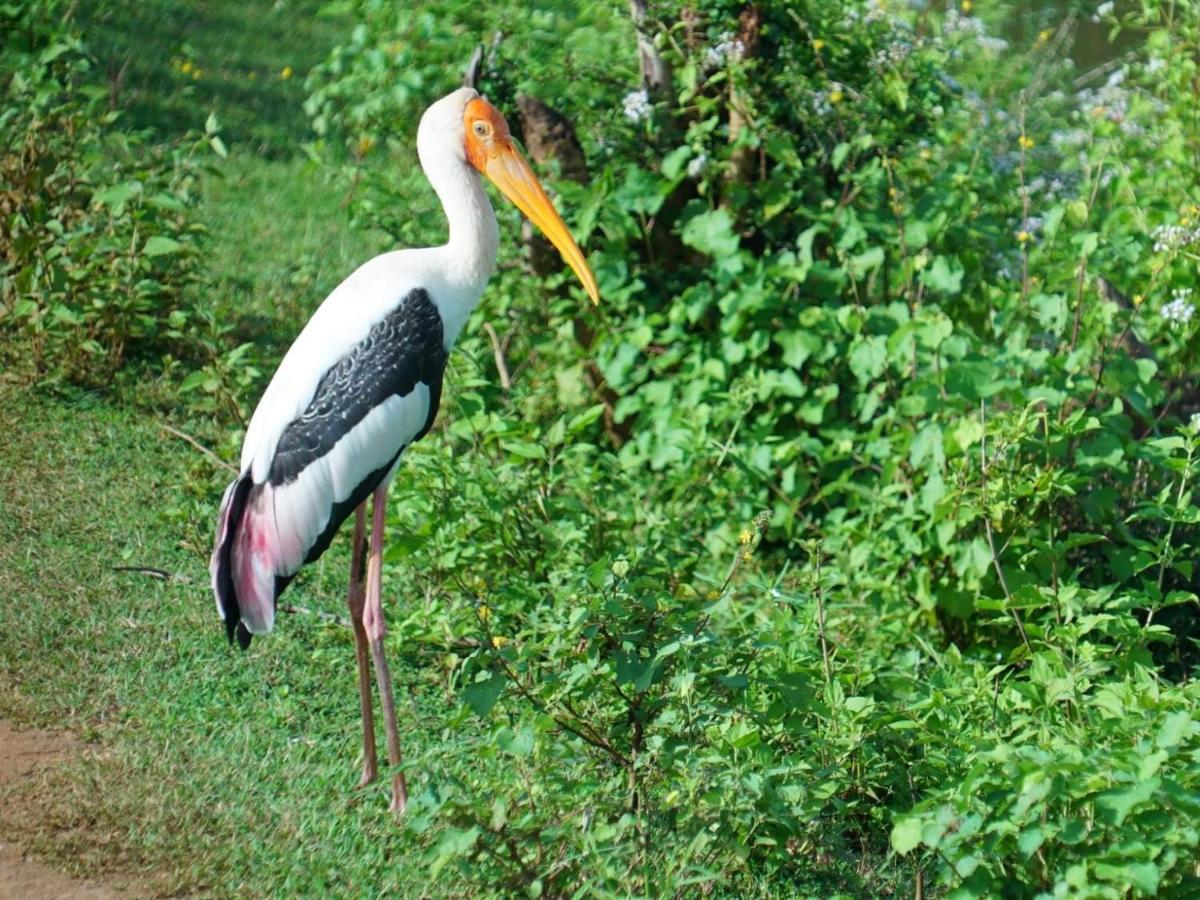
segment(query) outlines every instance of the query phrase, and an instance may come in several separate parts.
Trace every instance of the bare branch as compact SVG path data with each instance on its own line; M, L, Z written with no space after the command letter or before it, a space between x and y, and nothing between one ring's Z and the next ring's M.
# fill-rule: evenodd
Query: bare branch
M507 393L511 390L512 380L508 368L503 347L499 336L490 322L484 322L483 327L492 345L495 362L503 390Z
M670 96L672 92L672 75L669 65L659 52L646 29L646 21L648 14L646 0L630 0L630 12L636 28L638 53L642 79L645 88L653 95L660 98Z

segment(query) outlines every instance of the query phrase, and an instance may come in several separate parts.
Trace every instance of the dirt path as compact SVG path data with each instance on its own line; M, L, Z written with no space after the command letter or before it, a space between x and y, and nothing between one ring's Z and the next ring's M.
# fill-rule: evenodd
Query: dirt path
M110 900L114 898L126 898L130 895L99 883L79 881L60 874L26 856L15 847L0 840L0 900ZM33 777L39 769L55 762L78 750L79 742L62 733L32 730L17 730L4 720L0 720L0 792Z

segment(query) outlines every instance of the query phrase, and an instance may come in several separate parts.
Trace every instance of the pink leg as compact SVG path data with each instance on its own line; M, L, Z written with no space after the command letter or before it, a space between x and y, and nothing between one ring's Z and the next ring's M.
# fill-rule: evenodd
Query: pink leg
M377 682L384 716L390 765L395 769L402 761L390 675L384 653L384 639L386 628L382 610L381 589L381 568L386 506L386 486L381 486L373 494L373 518L368 563L364 623L375 665ZM397 814L403 814L407 803L407 787L403 773L398 770L394 772L391 810Z
M366 549L365 544L366 501L356 509L348 598L348 603L354 635L363 738L363 769L360 786L366 786L375 780L377 773L377 765L371 692L371 676L367 636L363 621L365 601L364 573Z

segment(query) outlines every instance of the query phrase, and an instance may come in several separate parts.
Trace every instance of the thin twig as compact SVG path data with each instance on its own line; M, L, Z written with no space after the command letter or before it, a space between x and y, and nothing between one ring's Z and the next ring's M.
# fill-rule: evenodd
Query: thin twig
M213 451L202 444L191 436L165 423L160 423L161 428L171 434L187 442L207 456L220 466L236 474L238 473L238 469L234 466L224 460Z
M1012 605L1012 598L996 548L990 518L987 500L987 465L986 442L986 403L981 400L981 421L984 431L981 441L981 478L983 502L983 517L988 545L992 556L994 567L1008 607L1026 649L1032 654L1032 647L1018 612Z
M826 619L821 580L821 549L817 547L814 554L816 567L814 586L814 591L817 607L817 621L819 637L821 646L824 677L827 691L831 690L832 678L829 646L826 634Z
M510 374L508 369L503 346L497 333L490 322L484 322L483 327L492 345L494 357L502 388L506 393L510 391L512 382Z

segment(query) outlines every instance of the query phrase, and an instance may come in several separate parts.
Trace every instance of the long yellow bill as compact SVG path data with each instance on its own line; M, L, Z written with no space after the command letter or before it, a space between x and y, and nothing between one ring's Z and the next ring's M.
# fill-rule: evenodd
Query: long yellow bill
M493 150L484 163L483 172L509 200L549 239L578 277L593 303L598 304L599 297L596 280L582 252L549 199L529 165L511 143L506 142Z

